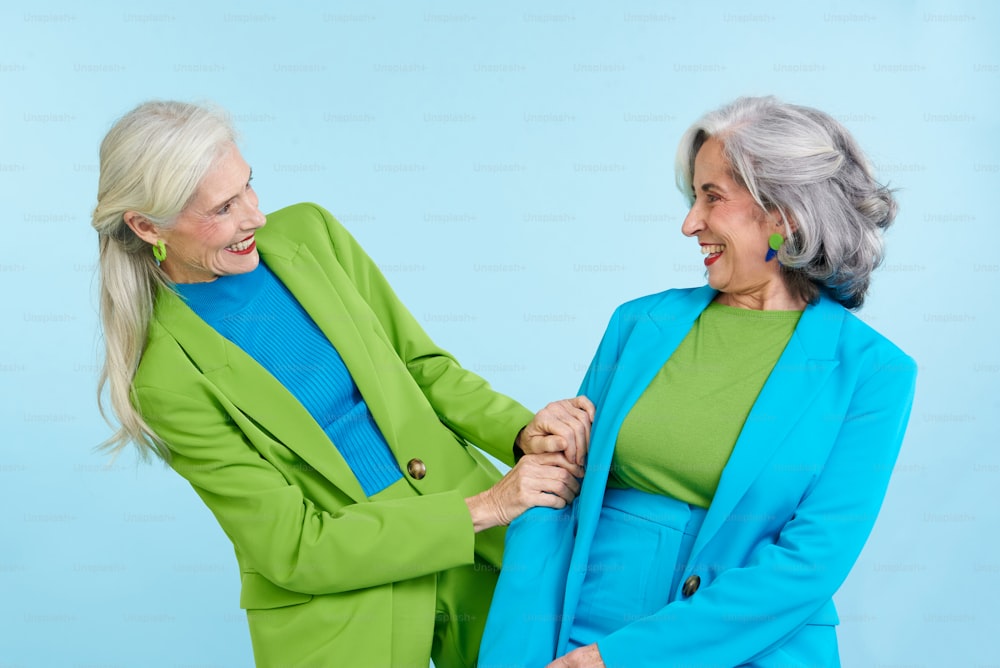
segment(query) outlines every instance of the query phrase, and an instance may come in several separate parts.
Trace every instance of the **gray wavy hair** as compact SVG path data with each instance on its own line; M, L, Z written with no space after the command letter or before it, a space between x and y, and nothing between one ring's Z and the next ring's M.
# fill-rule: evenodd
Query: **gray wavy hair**
M870 163L850 133L836 119L817 109L784 103L769 97L742 97L702 117L687 130L680 141L676 159L676 179L678 187L693 204L692 181L695 157L702 145L712 136L721 142L734 179L747 188L761 209L780 212L785 225L786 241L778 254L783 276L791 292L811 303L817 300L821 289L826 289L839 302L849 309L861 308L869 288L871 273L882 261L884 253L882 231L892 224L898 208L891 190L875 180Z

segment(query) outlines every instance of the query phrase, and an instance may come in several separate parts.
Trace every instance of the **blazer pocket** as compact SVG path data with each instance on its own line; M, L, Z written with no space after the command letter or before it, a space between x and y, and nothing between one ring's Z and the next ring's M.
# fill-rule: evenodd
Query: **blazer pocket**
M313 595L285 589L276 585L260 574L252 572L243 572L242 577L240 607L247 610L256 609L271 609L296 605L308 602L312 599Z

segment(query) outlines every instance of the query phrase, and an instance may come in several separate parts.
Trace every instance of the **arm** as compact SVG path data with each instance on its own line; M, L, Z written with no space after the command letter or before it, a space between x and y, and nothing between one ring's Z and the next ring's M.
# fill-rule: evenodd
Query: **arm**
M409 372L443 423L463 438L475 444L509 465L514 463L512 447L519 432L532 418L531 412L512 399L493 390L483 378L465 369L447 352L437 347L413 316L400 301L377 266L345 228L338 223L328 211L316 207L324 222L339 263L370 308Z
M756 551L745 567L728 569L691 597L671 603L656 614L634 622L598 643L600 652L609 665L656 665L665 657L696 664L740 665L773 649L808 622L846 578L873 527L903 437L912 402L916 369L911 358L900 356L876 366L874 372L858 384L825 465L774 542Z
M171 466L191 483L233 543L244 562L272 582L287 589L312 594L342 592L410 578L473 562L474 538L470 513L462 496L457 491L396 500L354 504L297 459L288 462L294 469L288 478L254 448L230 415L239 415L237 408L223 406L203 380L184 384L184 392L146 386L135 388L136 405L152 428L170 445L172 456ZM327 510L302 493L305 486L313 490L312 496L326 495ZM291 457L281 444L275 442L273 449Z
M309 594L328 594L390 583L473 563L474 533L506 523L532 505L562 508L579 491L579 484L571 473L544 460L556 455L527 456L496 485L466 500L456 491L355 504L300 460L287 461L290 471L273 466L248 440L242 429L254 429L254 424L239 425L228 416L247 421L236 409L224 407L204 384L195 382L185 393L146 386L137 388L135 394L140 410L151 427L168 443L172 453L171 467L187 479L215 516L247 565L280 587ZM291 455L282 445L275 443L269 454ZM323 499L327 508L320 507L314 499Z

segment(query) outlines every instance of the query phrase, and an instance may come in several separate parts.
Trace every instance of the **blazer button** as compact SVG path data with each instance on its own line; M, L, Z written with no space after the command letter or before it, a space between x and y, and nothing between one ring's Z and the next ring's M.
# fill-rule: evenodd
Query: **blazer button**
M696 575L690 575L685 581L682 588L682 593L685 597L689 597L697 591L700 585L700 577Z
M412 478L416 480L420 480L424 478L426 474L426 467L423 461L418 458L412 458L407 465L407 471Z

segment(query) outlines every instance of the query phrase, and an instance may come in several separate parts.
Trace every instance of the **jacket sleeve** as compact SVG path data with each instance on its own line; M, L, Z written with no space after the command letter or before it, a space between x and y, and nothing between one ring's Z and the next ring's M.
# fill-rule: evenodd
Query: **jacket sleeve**
M482 668L544 666L556 657L568 572L572 555L579 502L575 502L562 509L531 508L512 522L507 532L501 574L495 590L481 647L478 665ZM580 393L592 399L599 412L621 348L620 307L613 315L580 388Z
M315 595L355 590L407 579L466 564L474 561L474 534L467 506L457 491L402 499L355 504L345 496L343 507L328 512L304 496L302 488L288 480L248 443L240 426L230 415L249 420L234 408L224 406L204 379L192 382L168 382L171 388L136 386L135 402L148 424L166 441L172 452L171 466L191 483L242 556L241 561L277 585L290 590ZM301 475L322 485L317 472L301 470Z
M654 615L638 620L597 643L608 666L651 666L675 659L689 665L737 666L771 651L804 626L845 580L874 526L905 431L913 398L916 369L914 361L902 354L879 364L858 384L824 466L773 543L757 550L745 566L722 571L716 579L689 598L672 602Z
M443 423L466 440L480 447L508 465L513 465L513 445L518 432L534 417L530 411L514 400L493 390L483 378L461 367L454 357L436 345L396 295L378 267L350 234L328 211L316 206L325 223L338 260L342 267L377 317L381 326L410 373Z

